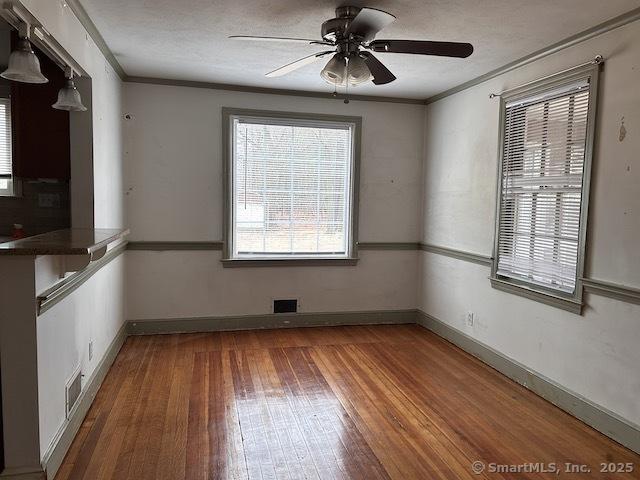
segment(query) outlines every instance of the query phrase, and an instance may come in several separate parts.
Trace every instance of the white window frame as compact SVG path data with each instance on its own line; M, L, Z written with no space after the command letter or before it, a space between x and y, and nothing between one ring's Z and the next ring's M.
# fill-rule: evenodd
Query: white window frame
M362 117L293 112L268 111L230 108L224 107L222 111L222 138L224 170L223 174L224 190L224 206L223 251L222 262L225 267L232 266L322 265L355 265L358 259L357 252L360 162ZM236 118L248 118L255 119L264 119L266 123L289 123L297 126L306 123L319 123L348 125L351 129L352 135L351 168L349 175L350 183L349 188L350 192L348 200L349 214L346 222L347 250L344 255L326 254L318 254L299 256L290 254L246 257L242 256L234 256L234 213L233 209L234 169L234 132L233 123Z
M537 301L578 314L582 313L583 299L583 280L587 241L587 227L591 177L591 169L594 145L600 62L592 62L504 92L500 96L500 114L499 145L495 226L493 256L490 280L494 288ZM506 104L516 101L522 101L546 94L585 79L589 82L589 96L581 202L575 289L573 293L567 293L533 283L498 275L499 229L501 221L501 214L505 125Z
M17 196L18 192L18 185L15 179L13 168L14 168L13 161L13 147L12 143L13 127L11 120L11 103L9 94L0 95L0 99L7 101L9 118L8 120L9 130L9 140L10 144L9 147L11 155L11 159L12 171L8 178L3 176L0 178L0 196L10 197L13 196ZM4 181L8 182L6 188L1 185Z

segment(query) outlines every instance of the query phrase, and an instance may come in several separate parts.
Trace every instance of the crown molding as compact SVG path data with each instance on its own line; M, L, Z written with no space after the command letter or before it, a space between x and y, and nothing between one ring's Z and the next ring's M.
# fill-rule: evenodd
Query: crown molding
M640 19L640 8L635 9L597 25L523 57L454 87L426 99L424 103L428 105L435 102L487 81L498 76L529 64L560 51L633 22Z
M104 39L79 0L66 0L66 3L91 37L101 52L120 78L123 81L126 75L122 67L108 46Z
M408 98L401 98L380 96L358 95L349 95L339 94L335 96L331 93L299 90L294 90L247 86L228 84L182 80L133 76L125 76L124 81L130 83L134 83L185 87L251 93L319 98L327 100L343 100L348 98L351 101L383 102L390 103L424 105L424 99Z

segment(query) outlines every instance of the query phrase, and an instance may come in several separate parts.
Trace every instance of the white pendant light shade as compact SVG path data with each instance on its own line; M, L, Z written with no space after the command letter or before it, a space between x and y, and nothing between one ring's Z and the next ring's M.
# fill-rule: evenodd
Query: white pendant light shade
M73 79L68 79L66 85L58 92L58 100L52 107L55 109L69 111L74 111L78 112L88 110L83 104L80 94L75 85Z
M332 57L330 61L326 65L321 72L321 77L328 83L335 86L344 86L346 81L347 71L347 63L346 59L343 55L338 53Z
M8 63L8 67L0 76L6 79L19 82L37 84L47 83L48 79L41 73L39 60L35 54L28 39L22 37L19 41L17 49L11 52Z
M357 85L371 80L373 77L364 59L357 54L353 54L349 56L348 65L348 81L350 85Z

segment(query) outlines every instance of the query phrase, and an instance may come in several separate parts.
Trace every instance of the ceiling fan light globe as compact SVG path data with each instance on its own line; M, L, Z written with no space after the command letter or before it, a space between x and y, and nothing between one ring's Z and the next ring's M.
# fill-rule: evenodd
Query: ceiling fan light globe
M320 73L321 78L331 85L338 86L343 86L346 84L347 70L347 62L345 57L339 54L335 54L329 61Z
M17 48L9 54L8 67L0 76L6 79L19 82L37 84L47 83L48 79L41 73L40 63L38 58L35 54L28 39L24 38L19 40Z
M349 56L348 67L348 81L350 85L356 85L364 83L369 81L373 79L373 76L364 59L357 54Z

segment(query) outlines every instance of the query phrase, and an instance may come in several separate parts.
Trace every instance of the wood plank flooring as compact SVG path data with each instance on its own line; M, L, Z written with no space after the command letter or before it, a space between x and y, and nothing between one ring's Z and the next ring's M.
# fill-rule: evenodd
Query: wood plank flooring
M313 328L130 337L120 352L55 479L138 479L196 480L205 479L439 479L640 478L640 456L624 448L421 327L414 325ZM552 470L554 463L561 472L489 472L492 463L526 469ZM634 472L600 473L601 463L633 464ZM566 464L585 465L591 472L565 473ZM472 470L473 461L483 462L485 469L478 475Z

